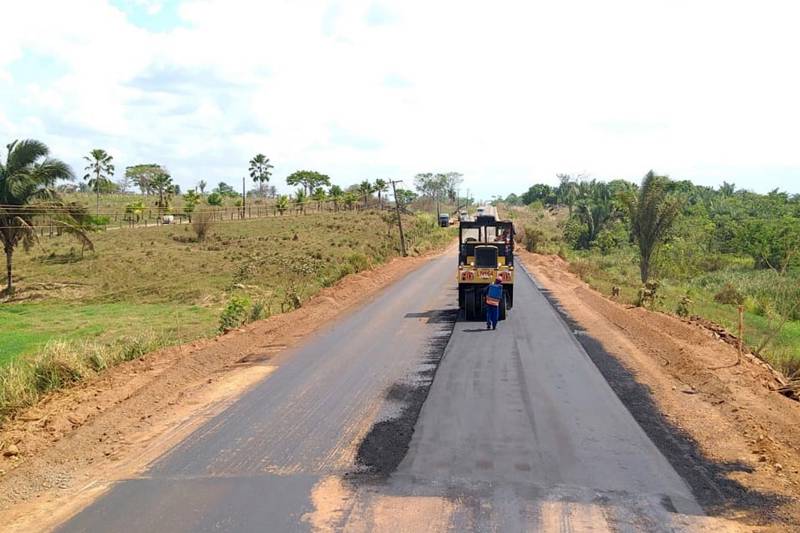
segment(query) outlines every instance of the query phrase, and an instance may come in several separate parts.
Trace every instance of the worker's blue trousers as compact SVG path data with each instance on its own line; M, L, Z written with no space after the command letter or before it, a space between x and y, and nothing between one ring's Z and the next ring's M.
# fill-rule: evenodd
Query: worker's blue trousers
M499 306L486 305L486 320L487 326L491 326L492 328L496 328L499 317Z

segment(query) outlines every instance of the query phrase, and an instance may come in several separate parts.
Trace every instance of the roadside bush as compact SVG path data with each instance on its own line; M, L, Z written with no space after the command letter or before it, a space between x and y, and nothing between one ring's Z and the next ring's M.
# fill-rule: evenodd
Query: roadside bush
M34 387L37 392L44 393L67 386L78 381L90 371L81 356L80 347L74 344L61 341L52 341L46 345L42 352L37 355L32 364Z
M569 267L569 271L575 274L584 281L588 281L590 278L598 273L598 269L597 265L590 261L583 259L578 259L570 263Z
M544 242L545 238L545 234L542 230L528 226L524 226L523 231L522 241L525 248L528 252L537 253Z
M370 263L369 259L363 254L359 253L355 253L348 256L347 261L351 266L354 273L356 273L364 271L370 268Z
M194 216L192 220L192 228L196 236L197 241L200 242L204 241L213 224L213 213L207 210L199 210Z
M252 304L248 318L248 322L254 322L266 318L268 314L266 306L263 302L258 301Z
M730 305L740 305L744 303L744 297L734 285L730 283L726 283L720 291L715 294L714 299L718 303Z
M250 303L248 299L243 297L233 296L223 311L220 317L219 331L226 332L238 328L246 323L248 316L248 311L250 307Z

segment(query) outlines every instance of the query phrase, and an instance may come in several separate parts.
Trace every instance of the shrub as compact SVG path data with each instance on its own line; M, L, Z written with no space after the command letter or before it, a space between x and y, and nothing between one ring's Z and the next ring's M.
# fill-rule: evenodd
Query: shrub
M716 302L729 305L740 305L744 303L744 297L734 285L730 283L726 283L720 291L715 294L714 298Z
M691 315L692 305L693 307L693 301L688 293L682 297L677 306L676 310L676 314L681 317L687 317Z
M527 251L535 253L538 252L545 239L545 235L542 230L528 226L523 227L523 245Z
M192 218L192 228L195 233L197 241L199 242L204 241L214 222L213 217L213 213L207 210L201 210Z
M569 271L575 274L584 281L587 281L592 276L597 274L598 268L595 264L587 260L579 259L569 264Z
M347 262L351 265L353 272L357 273L366 270L370 268L370 261L368 257L361 253L354 253L347 257Z
M248 322L254 322L263 319L267 317L267 310L266 305L262 302L258 301L252 304L248 318Z
M239 327L246 323L250 304L249 300L243 297L233 296L223 311L220 317L220 322L219 331L225 332Z

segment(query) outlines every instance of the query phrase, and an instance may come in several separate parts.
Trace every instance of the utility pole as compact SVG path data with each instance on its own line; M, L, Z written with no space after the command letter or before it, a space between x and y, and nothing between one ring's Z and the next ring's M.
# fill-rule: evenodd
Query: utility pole
M390 180L392 187L395 200L399 231L400 235L402 256L404 257L407 255L406 251L406 247L402 225L401 213L400 206L400 200L397 194L396 184L402 182L402 180Z
M245 218L246 206L246 178L242 176L242 203L241 218L243 219Z

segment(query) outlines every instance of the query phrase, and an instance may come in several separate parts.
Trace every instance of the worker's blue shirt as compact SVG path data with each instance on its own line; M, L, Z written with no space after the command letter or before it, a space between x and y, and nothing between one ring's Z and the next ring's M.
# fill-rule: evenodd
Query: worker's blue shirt
M489 297L496 299L501 299L503 296L503 288L502 284L493 283L489 285L484 289L484 294Z

